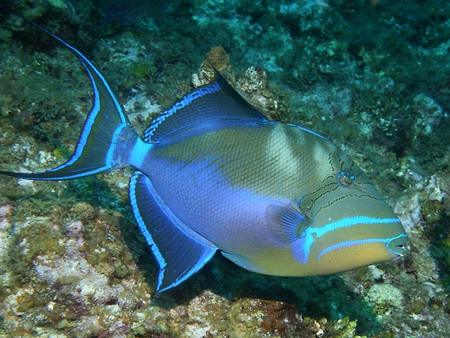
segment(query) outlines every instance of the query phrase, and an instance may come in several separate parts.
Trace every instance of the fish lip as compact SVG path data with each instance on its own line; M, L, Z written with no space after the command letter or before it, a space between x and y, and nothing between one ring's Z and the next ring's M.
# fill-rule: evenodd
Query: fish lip
M406 244L408 241L408 236L404 233L402 233L395 237L391 238L392 239L388 241L386 245L387 249L395 255L398 256L404 256L406 253Z

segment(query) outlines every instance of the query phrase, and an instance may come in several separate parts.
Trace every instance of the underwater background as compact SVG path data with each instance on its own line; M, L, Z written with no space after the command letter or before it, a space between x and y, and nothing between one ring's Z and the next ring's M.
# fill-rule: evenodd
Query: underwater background
M158 266L132 217L126 189L132 169L124 169L90 178L60 182L37 182L0 176L0 337L450 337L450 3L445 1L332 0L268 1L178 0L166 1L21 0L2 2L3 9L15 11L49 29L85 54L102 70L138 130L143 130L157 114L209 79L206 67L201 67L205 54L246 99L271 119L307 127L330 139L359 164L397 212L409 236L408 253L401 259L336 275L321 277L286 278L261 275L245 271L217 254L201 271L175 289L155 295ZM7 12L0 12L0 161L2 170L43 171L69 159L93 100L89 80L76 58L44 33Z

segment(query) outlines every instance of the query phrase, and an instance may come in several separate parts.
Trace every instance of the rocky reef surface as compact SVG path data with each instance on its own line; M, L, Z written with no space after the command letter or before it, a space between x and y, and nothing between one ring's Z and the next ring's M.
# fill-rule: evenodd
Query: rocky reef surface
M154 292L158 267L132 218L126 191L131 169L120 170L90 178L63 182L32 182L0 176L0 337L450 337L450 24L450 3L435 0L402 2L351 0L248 1L178 0L163 6L156 0L157 12L121 20L105 19L105 4L85 0L75 1L51 0L37 1L7 1L6 7L38 22L84 52L105 74L138 130L142 130L162 110L211 78L211 69L203 60L202 51L248 100L271 119L305 126L331 139L363 168L399 215L410 238L407 254L398 260L326 277L286 278L257 275L241 269L219 255L180 287L158 295ZM69 158L92 102L89 81L75 57L44 34L16 16L0 12L0 161L2 170L40 171L54 167ZM122 6L140 6L131 0Z

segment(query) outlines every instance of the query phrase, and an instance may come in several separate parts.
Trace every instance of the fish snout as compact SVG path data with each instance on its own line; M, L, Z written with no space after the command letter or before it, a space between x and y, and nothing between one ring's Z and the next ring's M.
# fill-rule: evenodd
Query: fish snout
M394 255L399 256L404 256L406 252L406 243L408 242L408 238L406 234L403 233L393 238L388 242L386 246L388 250L392 252Z

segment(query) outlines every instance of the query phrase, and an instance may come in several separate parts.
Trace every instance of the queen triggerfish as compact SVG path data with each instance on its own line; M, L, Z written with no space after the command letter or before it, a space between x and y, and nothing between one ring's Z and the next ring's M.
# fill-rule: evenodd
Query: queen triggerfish
M257 273L282 276L307 276L332 274L392 259L403 254L407 236L399 219L361 169L326 138L299 126L271 121L253 107L217 72L213 82L193 91L156 118L140 138L130 123L123 109L103 75L82 53L53 34L40 27L70 50L84 66L92 84L94 100L73 155L65 164L41 173L21 173L4 171L0 174L33 180L62 180L79 178L129 166L136 170L129 183L129 197L136 222L149 245L160 267L156 291L163 291L177 286L202 268L218 250L237 265Z

